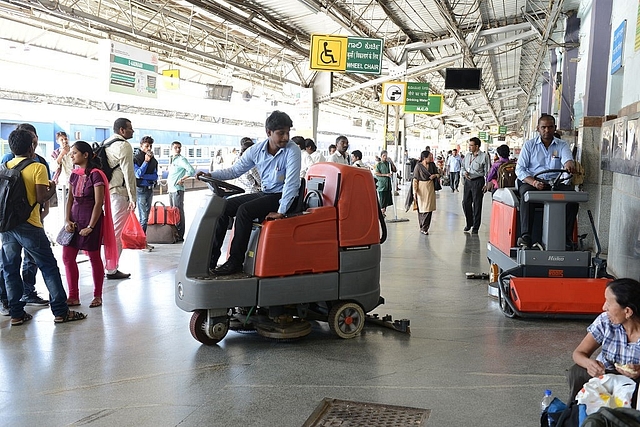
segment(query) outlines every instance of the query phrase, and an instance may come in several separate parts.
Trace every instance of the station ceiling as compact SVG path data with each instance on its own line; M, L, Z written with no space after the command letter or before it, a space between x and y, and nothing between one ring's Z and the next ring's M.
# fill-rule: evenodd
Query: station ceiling
M320 99L324 105L357 110L381 118L385 109L379 102L382 81L388 79L430 83L430 92L444 95L444 112L439 115L418 115L412 123L415 128L436 128L441 125L472 131L485 129L492 125L506 125L511 132L518 132L530 113L529 105L536 103L544 73L549 67L549 48L563 48L564 23L567 14L577 13L580 0L216 0L2 0L0 4L0 38L91 58L97 55L97 42L105 38L157 52L164 63L181 69L181 78L192 82L218 84L242 81L253 95L266 91L284 94L288 85L312 87L320 72L309 69L310 38L312 34L322 34L384 39L383 75L333 73L332 93ZM446 67L473 67L482 69L482 89L478 91L444 90L444 76Z

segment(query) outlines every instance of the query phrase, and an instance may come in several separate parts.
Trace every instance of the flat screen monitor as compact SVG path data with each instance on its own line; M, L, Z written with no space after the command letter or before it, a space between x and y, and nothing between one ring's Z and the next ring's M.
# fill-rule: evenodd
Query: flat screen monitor
M230 101L233 91L233 86L212 84L207 84L206 98L211 99L217 100Z
M483 71L479 68L447 68L445 72L445 89L460 90L480 90L481 86L481 73Z

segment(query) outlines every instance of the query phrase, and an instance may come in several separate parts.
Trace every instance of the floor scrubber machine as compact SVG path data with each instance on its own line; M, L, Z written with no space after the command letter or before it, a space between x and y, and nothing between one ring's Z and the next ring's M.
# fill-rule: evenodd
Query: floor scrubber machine
M208 345L216 344L225 337L229 329L238 331L255 330L262 336L277 339L294 339L307 335L312 330L308 320L327 321L331 331L342 338L353 338L361 332L368 312L385 302L380 295L380 269L381 245L386 237L386 226L379 209L373 177L369 170L333 163L319 163L310 167L298 198L293 204L299 208L284 219L269 221L254 225L242 273L217 277L209 269L212 241L218 217L223 213L227 198L244 191L228 183L207 177L198 178L208 184L214 194L203 197L187 236L176 275L175 301L180 309L193 313L190 323L190 330L195 340Z
M598 246L598 253L592 259L591 252L582 248L582 237L579 244L574 240L572 247L567 250L565 211L568 203L579 203L588 201L588 192L559 191L559 184L571 178L571 174L565 169L553 169L539 172L534 178L547 184L549 191L531 191L524 194L526 201L537 204L532 233L533 245L529 248L516 247L516 242L519 235L519 194L516 188L500 188L493 194L490 234L487 254L490 265L490 275L489 294L498 298L501 311L508 317L593 317L601 312L604 301L604 290L611 277L606 272L606 261L599 258L599 243L592 217L590 216L595 239ZM541 177L551 175L555 178L546 180Z

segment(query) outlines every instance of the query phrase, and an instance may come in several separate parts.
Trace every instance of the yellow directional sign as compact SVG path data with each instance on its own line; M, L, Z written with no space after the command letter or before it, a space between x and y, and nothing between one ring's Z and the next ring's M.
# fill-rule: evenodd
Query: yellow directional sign
M310 68L315 70L342 71L346 70L347 60L347 51L348 38L347 36L311 35L311 42Z
M164 85L165 89L171 90L180 88L180 70L176 69L171 69L167 70L162 70L162 74L164 78Z
M381 104L394 105L404 105L406 97L406 82L386 82L382 84L382 93Z

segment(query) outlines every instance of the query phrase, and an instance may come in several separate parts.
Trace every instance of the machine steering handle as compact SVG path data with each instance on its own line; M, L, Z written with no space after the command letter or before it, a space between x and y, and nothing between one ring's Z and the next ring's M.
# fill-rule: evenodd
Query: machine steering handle
M207 184L212 191L219 197L228 197L233 195L240 194L245 192L245 190L239 187L229 183L225 181L219 180L205 175L201 175L196 177L201 181Z
M566 169L549 169L538 172L533 177L534 181L535 180L541 181L550 186L552 191L556 189L561 182L572 178L573 174ZM557 177L553 179L543 179L539 178L540 176L549 173L558 173Z

